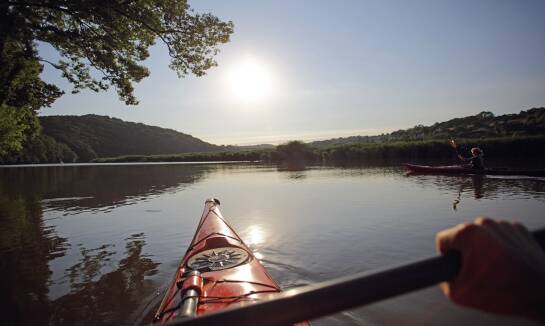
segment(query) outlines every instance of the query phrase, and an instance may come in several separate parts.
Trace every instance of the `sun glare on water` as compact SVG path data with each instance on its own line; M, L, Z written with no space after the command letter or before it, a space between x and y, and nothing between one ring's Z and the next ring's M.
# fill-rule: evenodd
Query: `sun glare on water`
M267 99L271 95L272 89L272 78L264 63L260 62L253 58L247 57L233 68L229 76L229 84L232 93L236 99L243 102L254 103Z
M245 242L249 245L258 245L263 243L265 239L265 234L264 230L261 226L257 225L251 225L243 232L243 236L245 240Z

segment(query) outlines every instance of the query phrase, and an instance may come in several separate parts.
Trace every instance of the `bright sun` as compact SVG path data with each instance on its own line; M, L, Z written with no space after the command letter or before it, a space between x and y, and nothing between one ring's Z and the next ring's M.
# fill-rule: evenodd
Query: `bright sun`
M247 58L234 67L230 74L229 83L233 95L239 100L245 102L256 102L264 99L271 94L272 86L272 82L270 74L264 64L252 58Z

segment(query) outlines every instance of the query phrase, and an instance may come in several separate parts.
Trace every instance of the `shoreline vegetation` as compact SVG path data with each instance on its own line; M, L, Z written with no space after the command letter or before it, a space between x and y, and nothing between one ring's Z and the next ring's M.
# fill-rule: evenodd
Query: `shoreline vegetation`
M304 143L296 140L277 146L265 144L250 146L221 146L205 142L190 135L173 130L97 115L40 117L41 134L27 140L24 147L19 152L0 152L0 164L74 163L161 162L256 161L269 163L296 162L307 164L340 164L395 163L404 162L424 163L442 161L451 164L458 162L457 153L450 145L448 140L455 139L460 146L459 153L467 157L471 147L481 147L484 151L486 160L525 160L533 165L543 167L545 162L545 112L544 107L497 116L490 112L484 111L476 115L453 119L428 126L418 125L414 127L374 136L356 136Z
M447 140L423 140L421 141L403 141L360 143L322 148L318 148L298 141L292 141L272 149L233 152L189 153L174 155L134 155L99 158L92 161L94 163L149 162L164 162L253 161L272 163L292 162L333 164L348 163L397 162L403 160L421 162L428 160L440 160L458 162L457 153L450 145ZM457 139L462 155L469 155L469 148L477 146L484 150L487 158L494 159L525 157L531 159L545 159L545 152L539 149L545 148L545 136L528 136L526 137L478 139Z

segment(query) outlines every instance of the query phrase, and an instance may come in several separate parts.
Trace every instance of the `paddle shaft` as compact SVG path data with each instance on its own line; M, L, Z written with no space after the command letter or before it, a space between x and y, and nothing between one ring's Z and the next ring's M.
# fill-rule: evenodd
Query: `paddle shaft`
M257 325L261 326L276 325L288 325L304 320L309 320L352 308L365 305L420 289L453 279L457 274L460 268L461 262L459 253L451 252L446 254L386 270L373 273L365 273L290 290L273 295L272 299L243 307L226 310L172 323L172 325L189 325L194 326L203 325ZM540 245L545 251L545 228L532 233Z

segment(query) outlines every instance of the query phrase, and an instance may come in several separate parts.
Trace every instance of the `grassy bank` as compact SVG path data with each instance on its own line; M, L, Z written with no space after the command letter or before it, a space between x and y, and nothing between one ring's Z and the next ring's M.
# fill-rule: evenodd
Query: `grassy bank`
M450 159L456 160L457 152L452 148L447 140L424 140L422 141L410 141L366 143L339 146L321 150L321 159L324 161L339 162L348 161L346 162L373 160L397 160L416 161ZM484 152L486 158L493 158L493 159L518 157L541 158L545 157L545 151L541 150L545 147L545 136L527 136L529 137L474 139L457 139L459 153L465 156L470 156L469 150L473 147L480 147Z
M229 152L193 153L158 155L133 155L114 157L99 158L92 161L95 163L108 163L131 162L199 162L222 161L261 161L261 151L244 151L242 152Z
M261 150L238 152L190 153L175 155L153 155L149 156L137 155L95 159L94 162L101 163L124 162L192 162L215 161L259 161L276 163L286 161L303 161L309 163L334 163L332 164L383 161L411 161L422 162L426 160L456 160L457 153L450 145L447 140L424 140L420 141L398 141L358 143L319 149L300 142L292 142L282 145L270 150ZM462 155L469 156L469 148L477 146L484 150L486 158L497 159L519 157L535 158L545 159L545 136L530 136L526 137L513 137L478 139L458 139L459 151Z

